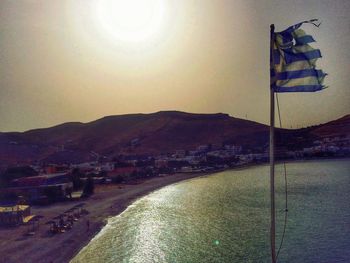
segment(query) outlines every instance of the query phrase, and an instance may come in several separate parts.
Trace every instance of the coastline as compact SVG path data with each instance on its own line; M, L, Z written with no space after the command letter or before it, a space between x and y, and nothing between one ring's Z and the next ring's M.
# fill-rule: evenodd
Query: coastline
M78 254L80 250L88 244L100 231L107 223L109 217L113 217L119 215L130 205L138 199L152 192L168 185L189 179L217 173L223 170L206 173L193 173L177 174L141 180L131 184L108 185L98 186L96 188L95 194L89 198L77 201L70 201L53 204L49 206L34 206L31 208L32 214L44 216L40 221L39 228L35 230L36 233L32 236L28 236L24 235L31 226L27 226L23 225L11 228L0 228L0 254L3 255L0 259L0 263L9 263L26 262L38 262L61 263L68 262ZM72 229L64 233L53 235L48 234L49 225L44 224L48 221L74 206L81 203L85 203L84 208L89 211L89 214L83 216L73 225ZM89 221L89 229L87 229L87 221Z
M40 221L39 228L33 236L25 236L24 233L28 232L29 226L24 225L11 228L0 228L0 254L3 255L0 259L0 263L9 263L26 262L38 262L61 263L68 262L78 254L101 230L108 223L108 218L120 215L130 205L138 199L146 195L163 187L182 181L198 177L215 174L223 171L232 170L238 170L267 165L267 163L255 163L227 169L218 170L210 172L190 173L183 173L158 177L136 181L129 184L109 185L105 185L97 186L94 195L87 199L83 199L78 201L70 201L58 203L47 206L36 206L32 207L32 214L44 216ZM74 223L73 228L65 233L53 235L48 234L49 225L45 223L67 210L81 203L85 203L84 208L88 210L89 214L81 217L78 222ZM293 160L286 163L293 162L316 161L318 160ZM87 228L87 222L89 219L89 231Z

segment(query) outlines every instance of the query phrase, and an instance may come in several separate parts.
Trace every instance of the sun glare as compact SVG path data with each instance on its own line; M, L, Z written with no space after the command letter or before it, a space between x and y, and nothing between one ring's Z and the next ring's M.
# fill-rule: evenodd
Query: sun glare
M102 28L108 35L116 40L130 42L136 42L145 41L157 35L161 31L164 21L165 6L163 0L99 0L97 3L97 18Z

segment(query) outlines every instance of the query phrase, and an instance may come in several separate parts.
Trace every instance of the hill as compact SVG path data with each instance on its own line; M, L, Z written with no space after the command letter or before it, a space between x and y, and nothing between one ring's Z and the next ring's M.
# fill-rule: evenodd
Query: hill
M72 122L63 124L48 128L31 130L24 132L14 132L0 133L0 160L2 164L30 162L37 160L49 162L79 162L96 158L96 153L110 157L119 154L135 154L139 155L148 154L170 153L180 149L185 150L192 150L203 144L221 145L225 143L243 146L243 148L253 151L263 151L268 145L268 137L269 127L265 125L251 121L235 118L223 113L211 114L197 114L174 111L162 111L157 113L147 114L133 114L109 116L88 123ZM350 114L337 120L322 125L296 130L277 130L277 136L278 144L292 147L298 145L310 144L314 139L330 136L340 136L350 134Z

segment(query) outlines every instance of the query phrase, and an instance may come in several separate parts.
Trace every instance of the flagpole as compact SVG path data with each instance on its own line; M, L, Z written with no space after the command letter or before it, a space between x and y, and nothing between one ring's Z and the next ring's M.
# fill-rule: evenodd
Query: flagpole
M271 213L271 222L270 233L271 251L271 255L272 263L276 263L275 235L275 200L274 177L274 125L275 109L274 96L274 92L273 88L275 80L270 76L270 191ZM274 24L270 24L270 54L271 58L270 60L271 66L270 64L270 69L274 69L274 56L273 52L274 34Z

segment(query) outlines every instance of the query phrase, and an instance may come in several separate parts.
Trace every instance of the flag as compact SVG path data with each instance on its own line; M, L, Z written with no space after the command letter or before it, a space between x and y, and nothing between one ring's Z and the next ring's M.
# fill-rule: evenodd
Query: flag
M272 46L271 56L270 60L272 65L271 70L272 87L275 92L312 92L324 89L323 81L326 75L322 70L316 69L316 62L318 58L321 58L321 53L319 49L315 49L308 44L316 41L314 39L311 35L307 35L300 27L305 23L310 23L318 27L321 24L316 24L316 19L305 21L292 26L281 32L277 32L273 34L271 41L273 41Z

